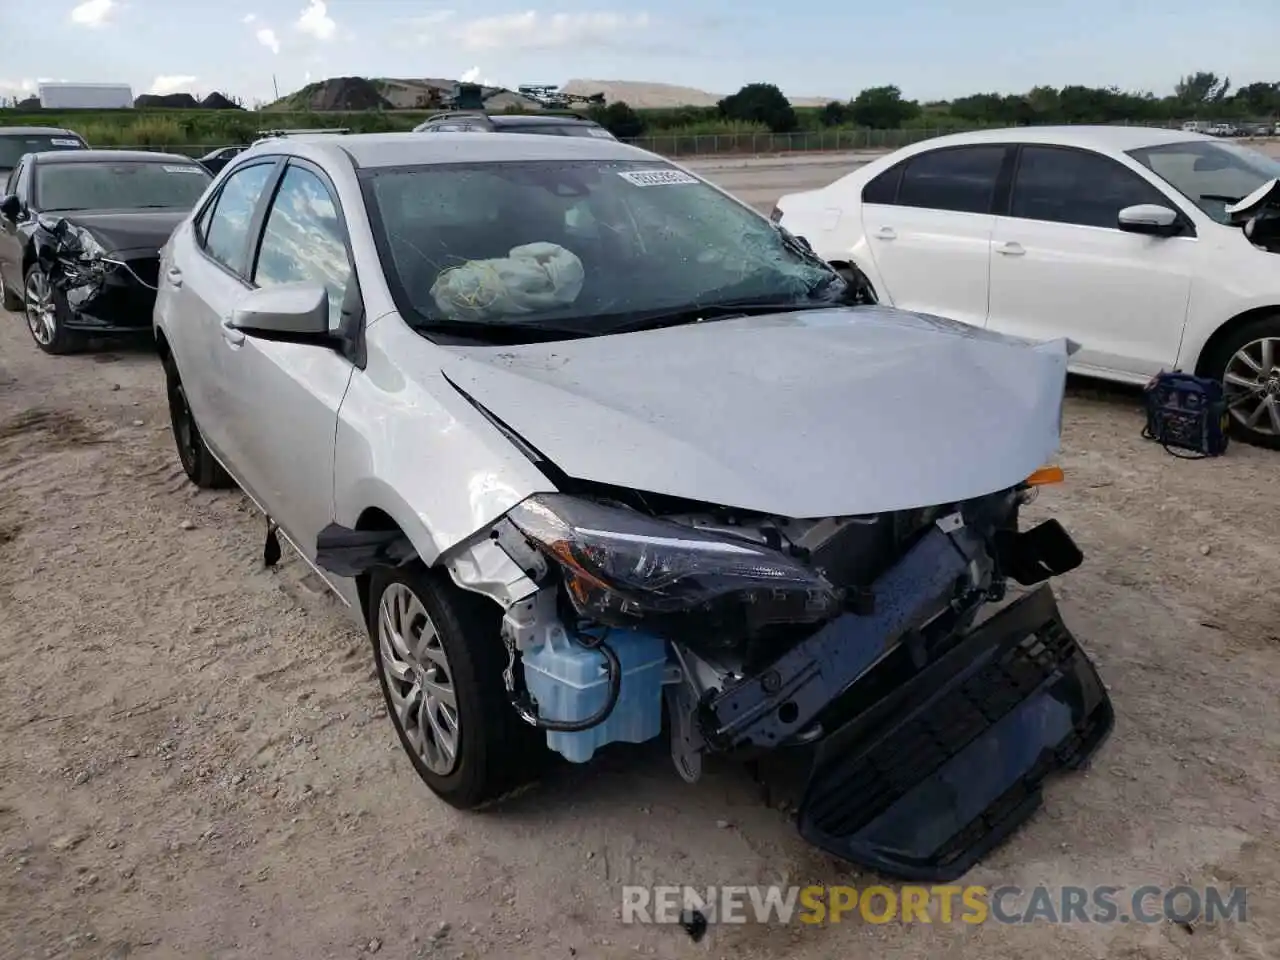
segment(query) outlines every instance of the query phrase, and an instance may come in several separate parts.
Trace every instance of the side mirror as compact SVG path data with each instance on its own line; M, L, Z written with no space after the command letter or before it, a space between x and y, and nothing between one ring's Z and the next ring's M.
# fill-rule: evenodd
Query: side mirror
M1171 208L1156 204L1139 204L1122 209L1118 216L1118 228L1124 232L1166 237L1175 235L1181 231L1177 213Z
M329 297L325 286L310 282L298 282L259 288L249 293L236 309L226 326L258 339L336 347L340 340L329 332Z
M15 195L5 195L0 201L0 215L9 220L16 221L21 213L22 205L20 199Z

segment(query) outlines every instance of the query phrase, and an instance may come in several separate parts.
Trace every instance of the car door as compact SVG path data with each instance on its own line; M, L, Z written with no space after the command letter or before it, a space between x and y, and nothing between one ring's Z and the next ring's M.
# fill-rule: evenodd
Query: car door
M236 455L234 412L226 366L227 331L224 325L249 287L251 250L269 186L276 180L281 159L269 157L239 166L207 201L192 221L174 233L156 310L173 311L174 320L166 328L190 408L209 448L239 481L243 467Z
M1187 314L1197 243L1192 223L1187 219L1181 236L1159 237L1120 231L1118 212L1134 204L1158 204L1182 213L1178 205L1141 175L1110 157L1085 149L1025 144L1018 153L1007 214L997 218L992 245L989 327L999 332L1039 339L1069 337L1082 345L1074 360L1075 368L1143 379L1175 364Z
M24 279L21 274L23 236L20 231L21 215L13 220L0 215L0 266L5 284L10 290L20 294L24 287ZM0 196L16 195L25 206L26 198L20 190L20 184L24 184L27 178L22 175L28 161L20 160L18 164L8 175Z
M317 346L260 339L232 333L220 345L234 433L233 448L241 481L299 550L313 560L316 535L333 517L333 460L338 411L354 370L353 362L337 351ZM289 159L265 213L250 283L259 288L284 283L309 282L324 285L329 297L330 329L337 332L347 318L359 321L359 293L350 257L348 237L336 191L320 168L297 158Z
M868 183L863 192L863 227L878 273L886 289L878 292L896 307L946 316L978 327L986 323L991 235L996 221L992 211L998 180L1012 150L1001 144L981 144L936 149L913 155Z

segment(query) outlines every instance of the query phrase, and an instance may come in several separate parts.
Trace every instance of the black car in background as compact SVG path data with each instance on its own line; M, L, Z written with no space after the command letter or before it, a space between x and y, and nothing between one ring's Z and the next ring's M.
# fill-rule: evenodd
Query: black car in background
M450 113L436 115L414 128L414 132L490 132L569 136L589 136L608 139L616 139L607 129L591 120L571 114L551 115L529 115L525 114L491 115L479 111Z
M159 250L206 190L213 177L197 162L185 156L129 151L69 150L27 154L8 178L0 206L0 298L6 308L24 310L32 337L43 351L60 355L78 348L90 336L150 330L159 269Z
M5 181L24 154L64 150L84 150L89 148L85 140L73 131L52 127L38 127L0 126L0 182Z
M212 175L216 177L227 164L245 150L246 146L226 146L214 150L199 158L198 162Z

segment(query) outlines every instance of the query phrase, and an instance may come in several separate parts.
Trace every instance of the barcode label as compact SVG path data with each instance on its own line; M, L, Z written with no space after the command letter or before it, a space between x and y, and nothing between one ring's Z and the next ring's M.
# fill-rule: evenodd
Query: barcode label
M696 184L700 182L697 178L678 170L669 169L664 170L627 171L619 172L620 176L636 186L649 186L679 184Z

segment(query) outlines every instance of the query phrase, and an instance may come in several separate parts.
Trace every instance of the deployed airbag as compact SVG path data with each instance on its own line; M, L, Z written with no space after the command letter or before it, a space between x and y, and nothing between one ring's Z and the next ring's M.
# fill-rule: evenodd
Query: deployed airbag
M495 321L507 316L516 316L555 309L572 304L581 292L585 277L582 262L574 253L554 243L538 242L512 248L507 257L471 261L443 270L429 291L436 305L447 319Z

